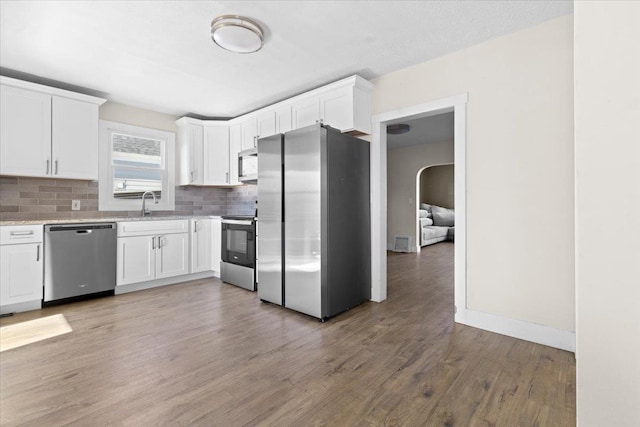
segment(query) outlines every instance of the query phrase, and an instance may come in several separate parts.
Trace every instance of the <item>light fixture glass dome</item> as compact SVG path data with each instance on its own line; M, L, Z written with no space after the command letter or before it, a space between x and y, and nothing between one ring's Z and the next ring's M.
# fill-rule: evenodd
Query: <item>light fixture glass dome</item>
M214 19L211 24L211 36L213 41L222 48L237 53L251 53L260 50L263 44L263 32L261 27L255 22L245 17L234 15L223 15Z

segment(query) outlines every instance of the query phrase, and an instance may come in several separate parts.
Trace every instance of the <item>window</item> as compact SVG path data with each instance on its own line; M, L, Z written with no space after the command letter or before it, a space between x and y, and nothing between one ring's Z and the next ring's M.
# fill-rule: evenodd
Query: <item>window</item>
M100 181L99 210L137 210L141 208L141 197L147 191L152 191L158 200L158 204L149 203L145 205L151 210L174 210L174 164L175 134L169 132L112 122L100 121Z

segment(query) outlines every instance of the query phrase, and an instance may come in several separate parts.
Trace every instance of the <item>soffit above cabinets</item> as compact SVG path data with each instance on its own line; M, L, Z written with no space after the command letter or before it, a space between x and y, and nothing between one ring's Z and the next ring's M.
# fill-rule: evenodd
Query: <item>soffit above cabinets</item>
M100 2L79 0L75 1L0 2L0 72L24 79L24 73L43 79L89 88L116 102L181 116L190 113L211 117L235 117L353 74L369 79L415 64L572 12L572 1L493 1L471 2L459 1L291 2L251 1L148 1ZM239 14L256 20L265 31L265 46L257 53L242 55L223 50L212 42L209 32L211 19L224 14Z

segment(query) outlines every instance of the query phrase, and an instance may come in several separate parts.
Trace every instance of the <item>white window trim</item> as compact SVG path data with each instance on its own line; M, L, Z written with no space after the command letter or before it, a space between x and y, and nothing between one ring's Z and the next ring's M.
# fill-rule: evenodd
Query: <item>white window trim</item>
M164 141L165 153L165 161L166 181L163 185L161 201L155 205L151 197L145 206L151 211L175 211L175 162L174 158L175 152L175 133L115 122L101 120L99 125L100 147L99 196L99 211L131 211L140 210L142 205L141 200L132 199L116 199L113 195L113 171L111 165L111 151L110 136L112 132L122 133Z

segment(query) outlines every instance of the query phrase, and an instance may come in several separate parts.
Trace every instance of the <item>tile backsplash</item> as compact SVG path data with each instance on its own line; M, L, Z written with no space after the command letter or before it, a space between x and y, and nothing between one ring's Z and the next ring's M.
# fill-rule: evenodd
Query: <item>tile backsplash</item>
M0 220L41 220L103 218L138 216L140 211L98 211L98 183L94 181L50 179L46 178L30 178L2 176L0 180ZM252 185L232 188L200 187L193 186L183 187L176 187L175 198L175 211L164 211L154 212L153 216L192 215L250 215L254 213L257 196L257 187ZM71 211L71 203L73 199L81 201L81 211Z

